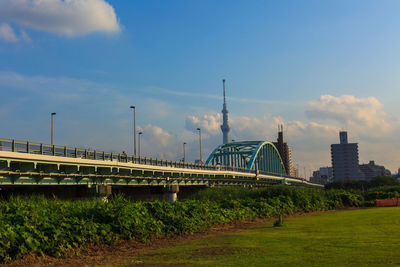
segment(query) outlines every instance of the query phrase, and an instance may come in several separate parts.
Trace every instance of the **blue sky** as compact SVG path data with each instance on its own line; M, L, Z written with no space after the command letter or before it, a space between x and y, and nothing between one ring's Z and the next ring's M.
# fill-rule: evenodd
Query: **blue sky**
M228 106L232 129L231 137L237 140L260 139L276 139L277 123L285 123L289 144L292 148L295 162L311 171L317 167L330 165L329 146L338 141L338 129L348 129L350 140L360 143L360 162L373 160L395 171L399 166L400 141L397 135L399 128L400 42L398 13L400 1L200 1L131 1L73 0L65 1L5 0L0 3L0 119L2 124L0 136L49 142L49 113L56 112L56 143L118 151L132 151L132 138L130 105L137 105L138 126L144 131L142 149L145 155L178 159L182 156L181 144L188 141L189 159L195 161L198 151L196 128L201 126L204 132L204 158L221 141L220 120L222 78L227 80Z

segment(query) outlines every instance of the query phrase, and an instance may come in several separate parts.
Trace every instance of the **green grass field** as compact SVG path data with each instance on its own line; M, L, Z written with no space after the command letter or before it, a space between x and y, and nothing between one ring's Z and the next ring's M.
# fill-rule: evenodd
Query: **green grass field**
M242 231L229 233L213 234L198 240L184 242L174 246L146 252L116 266L132 266L132 264L169 266L190 265L213 266L389 266L400 265L400 208L371 208L324 213L287 218L284 223L285 227L273 227L272 223L265 225L254 226Z

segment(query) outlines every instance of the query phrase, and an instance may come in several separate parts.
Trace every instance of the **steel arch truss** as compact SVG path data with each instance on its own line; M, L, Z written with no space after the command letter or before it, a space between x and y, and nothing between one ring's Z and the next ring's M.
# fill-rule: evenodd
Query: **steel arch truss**
M243 142L233 142L221 145L216 148L209 157L206 162L206 165L217 165L219 164L232 167L264 171L275 174L282 175L286 175L286 171L283 162L277 149L271 142L263 141L245 141Z

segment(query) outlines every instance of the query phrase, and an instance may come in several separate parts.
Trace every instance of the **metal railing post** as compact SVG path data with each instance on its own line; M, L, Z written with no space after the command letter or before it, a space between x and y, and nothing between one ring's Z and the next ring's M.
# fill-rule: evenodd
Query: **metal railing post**
M75 148L75 158L77 158L77 148Z
M67 157L67 148L68 147L64 146L64 157Z
M27 148L26 146L26 152L29 153L29 140L26 144Z
M43 154L43 145L41 142L40 147L40 154L44 155Z
M52 145L52 154L54 157L55 153L55 145Z
M12 143L12 152L15 152L15 141L13 138Z

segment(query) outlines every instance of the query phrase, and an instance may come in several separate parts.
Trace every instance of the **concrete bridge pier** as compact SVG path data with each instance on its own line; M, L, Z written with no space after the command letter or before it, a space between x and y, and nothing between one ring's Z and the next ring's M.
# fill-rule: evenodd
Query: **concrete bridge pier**
M113 186L109 185L100 184L96 186L98 186L98 195L101 197L109 197L112 193L112 187Z
M179 191L179 185L168 185L164 187L163 188L163 200L167 202L173 202L177 201L177 194Z
M112 186L110 185L98 184L94 184L96 185L92 185L88 186L88 192L90 197L90 195L93 197L98 197L106 199L108 197L112 194Z

